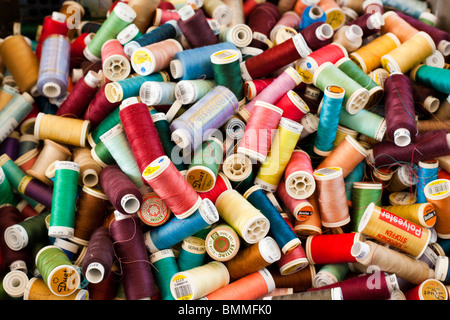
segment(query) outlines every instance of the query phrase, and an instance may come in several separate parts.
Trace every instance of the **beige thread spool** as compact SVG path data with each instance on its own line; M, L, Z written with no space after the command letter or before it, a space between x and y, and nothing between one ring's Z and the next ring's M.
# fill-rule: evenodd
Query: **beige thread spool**
M223 0L224 3L229 7L230 7L233 13L231 22L229 24L230 27L239 24L245 24L245 19L243 11L243 1L239 0Z
M68 148L49 139L44 139L44 144L42 149L39 154L39 155L31 169L27 170L26 173L31 176L45 183L50 185L53 183L45 174L48 167L53 163L58 160L65 161L70 160L72 154Z
M414 284L418 284L427 279L433 278L435 274L434 270L430 268L426 262L414 258L397 251L381 245L369 240L363 242L359 241L354 244L352 248L352 255L356 258L358 262L366 266L378 266L382 271L395 274L399 277Z
M357 25L347 25L340 28L335 32L333 37L333 41L339 43L344 46L347 51L350 52L356 51L359 47L360 48L363 42L363 32L362 28Z
M429 243L431 236L431 231L394 214L383 209L371 202L367 207L362 216L357 231L362 233L379 241L394 247L416 258L420 257L426 249Z
M432 204L435 208L437 217L435 226L434 226L438 236L445 239L450 239L450 217L449 213L450 203L450 181L446 179L437 179L432 181L425 185L424 192L426 198L428 202Z
M414 174L410 168L406 166L401 166L394 174L390 182L388 189L392 192L397 192L402 191L406 189L411 188L411 186L415 186L417 182Z
M80 182L85 185L89 187L93 187L97 185L99 181L99 175L102 168L92 157L91 150L86 147L76 147L73 151L73 161L80 165Z
M138 28L142 34L145 34L148 27L153 18L155 12L161 0L129 0L128 4L136 13L136 18L132 21Z

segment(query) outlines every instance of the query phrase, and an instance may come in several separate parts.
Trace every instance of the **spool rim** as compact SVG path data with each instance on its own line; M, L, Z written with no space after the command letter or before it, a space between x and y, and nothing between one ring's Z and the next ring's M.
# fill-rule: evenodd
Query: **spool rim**
M252 171L252 165L251 161L248 157L240 153L236 153L227 157L224 161L222 168L223 173L230 181L237 182L243 181L251 175ZM234 166L239 159L243 161L238 163L240 165L239 172L242 170L243 175L243 179L238 180L236 173L237 169Z
M294 172L288 176L285 180L285 185L286 191L292 198L297 199L305 199L312 195L315 191L316 187L315 181L313 175L305 171L300 172ZM297 186L300 183L306 187L302 188L306 191L300 192L301 189ZM299 197L299 193L301 194Z
M4 234L5 242L7 243L8 247L15 251L17 251L27 246L28 244L29 238L27 233L25 229L21 225L17 224L9 227L5 230Z
M14 298L18 298L22 297L26 289L27 284L29 280L27 274L20 270L10 270L4 277L2 281L4 289L8 295Z
M102 281L104 276L105 269L101 263L92 263L87 266L85 277L91 283L98 283Z
M362 87L355 91L347 100L346 106L346 110L351 114L356 114L366 106L369 100L370 96L369 92L366 88Z

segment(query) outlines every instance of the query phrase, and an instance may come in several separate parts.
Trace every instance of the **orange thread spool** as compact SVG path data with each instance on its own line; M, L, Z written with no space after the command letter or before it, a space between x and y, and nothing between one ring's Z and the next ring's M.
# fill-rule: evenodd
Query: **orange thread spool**
M406 300L448 300L448 291L445 285L441 282L435 279L428 279L411 289L405 292L405 296Z
M27 152L18 158L14 161L19 167L24 172L25 172L30 169L31 169L39 155L39 151L35 148Z
M425 186L424 191L425 196L428 202L434 206L436 213L436 222L434 226L438 236L445 239L450 239L450 217L449 213L450 203L450 180L444 179L437 179L430 182Z
M396 13L393 11L389 11L385 13L384 12L383 16L385 23L381 28L381 34L385 34L390 32L396 35L397 37L402 43L406 41L414 35L420 31L415 28L407 22Z
M311 235L321 234L322 232L321 218L319 208L316 192L311 195L311 196L307 198L308 202L312 205L313 211L312 215L307 220L303 221L295 220L294 223L294 230L296 234L300 237L305 238Z
M71 294L67 296L58 296L52 293L45 282L39 278L31 278L27 284L26 288L24 293L23 300L88 300L89 294L87 290L83 289L77 289Z

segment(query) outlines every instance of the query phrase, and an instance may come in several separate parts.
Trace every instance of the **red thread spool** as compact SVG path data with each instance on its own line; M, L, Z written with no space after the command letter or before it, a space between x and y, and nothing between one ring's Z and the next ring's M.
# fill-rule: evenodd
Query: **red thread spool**
M185 6L178 11L180 18L177 23L182 33L185 37L191 48L196 48L205 46L215 44L219 42L218 37L214 33L210 26L202 9L195 10L190 6Z
M84 114L83 119L85 120L89 120L91 125L92 130L96 128L101 122L121 104L121 101L112 103L106 98L105 89L106 83L101 86L92 100Z
M135 216L128 215L124 216L116 211L115 220L110 223L110 233L113 240L113 244L122 272L122 281L125 294L127 300L147 300L156 295L156 288L147 251L144 240L139 218Z
M259 271L252 273L233 282L205 296L206 300L255 300L275 289L275 284L271 274L265 267Z
M210 191L204 192L198 192L199 196L203 199L207 198L213 202L214 203L221 193L232 188L231 184L228 178L221 172L219 172L216 182L214 186Z
M175 10L167 8L157 8L154 15L153 20L153 26L159 26L171 20L179 21L180 17L179 13ZM164 1L159 2L162 3L166 1Z
M251 13L260 2L261 1L253 0L245 0L243 3L243 11L245 19L246 20Z
M171 160L166 156L162 156L151 162L143 172L142 176L175 215L178 219L183 219L194 213L200 206L202 199L177 169Z
M445 285L441 281L434 279L427 279L420 284L409 290L405 292L405 296L406 300L448 300L448 291Z
M246 155L250 158L261 162L262 164L264 162L270 149L271 142L274 136L283 112L281 109L271 104L260 101L257 101L249 119L242 138L239 143L237 152Z
M309 236L306 241L305 250L308 261L312 264L317 264L348 263L352 263L357 261L355 257L351 254L351 249L354 243L358 241L364 241L364 235L360 233L341 233L339 234L322 234Z
M244 83L244 93L248 101L249 100L250 100L257 96L260 93L277 78L273 77L270 77L268 78L262 79L258 79L246 81Z
M81 34L76 38L72 41L71 46L70 54L71 64L71 69L75 68L80 66L82 61L86 60L85 59L83 52L83 51L91 40L95 34L93 33L88 33L86 32Z
M105 78L111 81L119 81L127 78L131 71L131 67L130 62L124 51L124 48L120 41L116 39L110 39L103 44L101 50L102 69L104 74Z
M304 57L297 62L297 71L300 75L305 83L310 84L313 80L313 76L318 67L327 62L335 63L341 59L348 56L347 50L341 45L337 43L330 43L313 52L306 57Z
M286 188L286 183L284 177L277 188L277 194L280 198L280 199L286 206L293 215L296 220L300 221L304 221L310 218L314 214L314 209L310 202L306 199L296 199L292 197L287 193Z
M41 57L42 45L44 41L48 36L56 34L60 35L67 36L68 31L68 27L66 23L66 16L59 12L54 11L51 16L45 16L43 24L41 33L36 48L35 53L38 59Z
M75 85L72 90L56 112L56 115L71 118L75 118L80 119L83 115L88 107L91 101L96 94L98 90L98 86L101 80L101 76L93 71L88 71L86 75L81 78Z
M142 196L140 191L129 177L116 165L107 165L100 173L99 178L101 187L116 210L124 214L132 214L138 211L142 203Z
M307 105L299 95L293 90L289 90L276 104L276 106L283 110L283 117L290 119L297 122L302 118L310 111L309 107Z
M141 102L133 103L136 99L130 98L131 104L128 103L128 99L121 104L119 114L120 119L137 164L141 173L143 172L148 165L156 159L166 154L165 153L156 128L151 116L147 105Z

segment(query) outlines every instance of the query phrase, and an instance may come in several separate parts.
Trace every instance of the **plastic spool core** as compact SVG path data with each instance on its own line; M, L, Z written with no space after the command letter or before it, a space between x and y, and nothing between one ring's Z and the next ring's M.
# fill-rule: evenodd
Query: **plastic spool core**
M226 177L231 181L236 182L240 182L245 180L251 175L252 171L252 164L250 159L246 156L242 154L236 153L226 158L222 166L222 170Z
M300 172L295 172L286 177L285 184L286 190L289 195L293 198L298 199L306 199L314 193L316 186L314 177L309 173L305 171ZM296 152L304 152L302 151L293 151Z
M334 31L331 25L327 23L325 23L323 24L317 28L315 32L317 37L321 40L325 40L329 39L334 35Z
M99 263L92 263L87 267L86 272L86 279L91 283L98 283L102 281L103 280L104 272L105 271L103 266Z
M49 98L54 98L58 97L61 93L61 89L59 85L57 83L53 82L48 82L44 84L43 89L42 89L45 96Z

